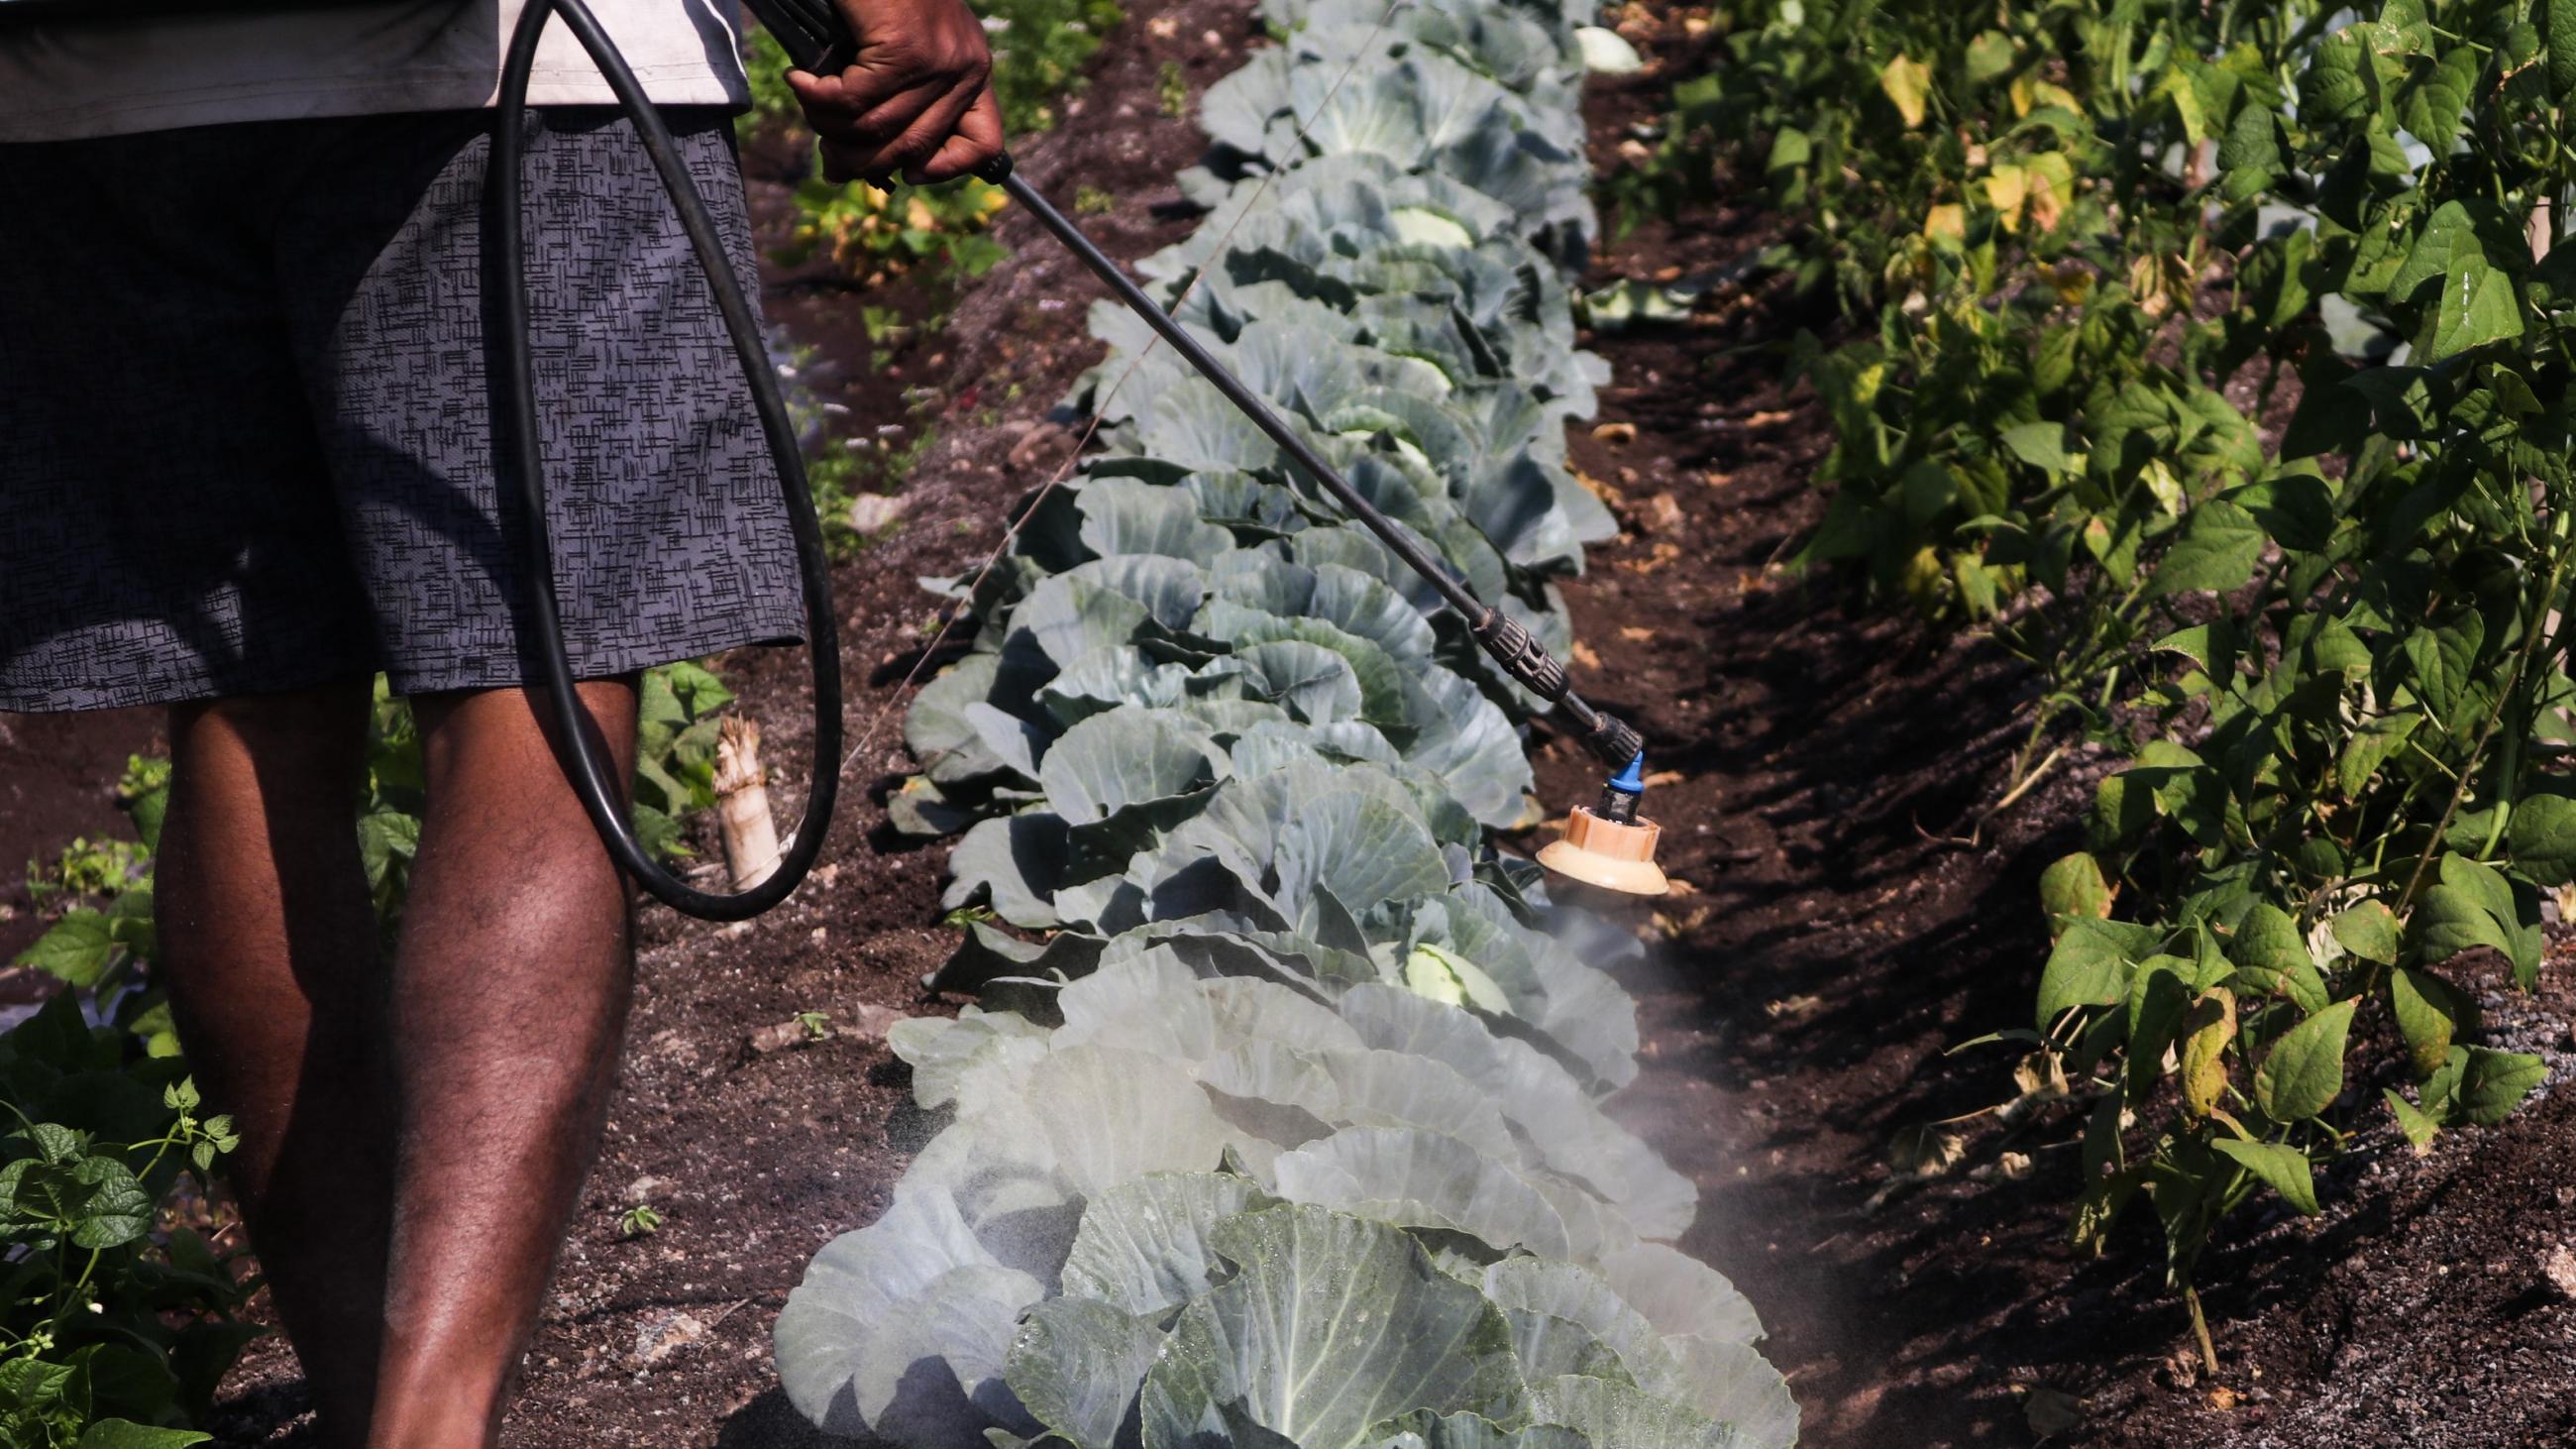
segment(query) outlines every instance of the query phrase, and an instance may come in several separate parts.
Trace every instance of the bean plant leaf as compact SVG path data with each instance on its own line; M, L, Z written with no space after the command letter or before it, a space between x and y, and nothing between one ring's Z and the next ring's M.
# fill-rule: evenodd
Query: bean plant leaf
M2074 852L2055 861L2041 874L2040 889L2043 908L2053 917L2107 918L2111 910L2113 895L2095 858L2087 852Z
M2431 964L2445 961L2463 951L2482 946L2494 948L2505 955L2526 987L2539 962L2543 942L2535 905L2528 909L2504 874L2459 854L2444 855L2439 868L2439 884L2426 892L2409 926L2419 958Z
M2231 490L2227 498L2246 509L2249 515L2285 548L2304 551L2323 549L2331 539L2334 523L2334 493L2331 485L2311 472L2288 472Z
M35 967L77 988L96 984L116 958L110 920L103 912L80 907L67 912L15 958L15 964Z
M2000 435L2007 448L2018 458L2053 477L2061 477L2072 471L2073 463L2064 445L2064 426L2058 423L2041 422L2018 425L2004 430Z
M2455 1035L2460 1029L2467 1005L2455 990L2430 971L2401 969L2391 972L2390 985L2392 1012L2409 1049L2410 1058L2418 1077L2428 1076L2446 1060Z
M2308 1157L2296 1149L2281 1143L2247 1141L2221 1137L2211 1144L2217 1151L2237 1162L2280 1194L2292 1207L2303 1215L2315 1216L2319 1211Z
M2525 329L2513 280L2473 252L2458 256L2444 279L2426 361L2437 362L2494 342L2520 337Z
M2316 966L2305 939L2287 912L2267 901L2259 901L2247 910L2227 953L2245 975L2272 994L2295 1000L2303 1012L2313 1013L2328 1004L2327 986Z
M2233 1045L2237 1026L2235 996L2224 987L2218 987L2190 1005L2177 1032L2182 1093L2187 1110L2196 1118L2206 1118L2217 1108L2228 1081L2227 1049Z
M1896 107L1908 129L1921 126L1925 118L1930 76L1929 67L1920 61L1901 55L1891 58L1879 73L1880 89Z
M2535 9L2544 23L2549 88L2552 96L2563 102L2576 96L2576 0L2543 0Z
M2576 879L2576 798L2557 794L2538 794L2526 797L2515 805L2507 832L2508 848L2516 871L2542 887L2562 885Z
M2547 1063L2537 1054L2504 1052L2486 1048L2470 1048L2455 1099L2462 1117L2473 1125L2494 1126L2514 1111L2547 1078Z
M2383 1096L2401 1132L2417 1156L2425 1155L2441 1124L2415 1105L2406 1101L2394 1088L2383 1089Z
M2132 924L2091 919L2077 919L2069 923L2050 954L2040 984L2036 1021L2040 1030L2048 1031L2062 1012L2074 1006L2114 1004L2124 997L2129 968L2136 958L2152 953L2156 944L2155 933Z
M2322 1112L2343 1091L2345 1046L2356 1003L2348 1000L2333 1004L2301 1021L2275 1042L2254 1075L2254 1103L2273 1121L2288 1123L2303 1121Z
M199 1431L142 1425L124 1419L108 1418L90 1422L74 1445L74 1449L184 1449L188 1446L211 1442L213 1435Z
M2383 902L2365 901L2333 917L2330 929L2335 939L2346 951L2359 958L2384 964L2393 964L2400 954L2400 935L2395 917Z
M2180 538L2160 563L2148 592L2157 597L2196 591L2226 592L2246 584L2268 540L2261 525L2243 506L2225 499L2212 499L2191 510Z
M2407 61L2394 98L2397 124L2438 155L2447 153L2455 140L2480 67L2479 52L2467 44L2449 46L2428 64L2418 56Z
M2335 782L2340 793L2347 799L2357 799L2383 765L2401 750L2423 719L2419 712L2408 710L2372 718L2353 731L2335 765Z

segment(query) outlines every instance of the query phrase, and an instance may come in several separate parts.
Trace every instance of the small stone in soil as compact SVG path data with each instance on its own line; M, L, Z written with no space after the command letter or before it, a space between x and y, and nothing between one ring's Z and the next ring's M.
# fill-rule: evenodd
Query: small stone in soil
M2564 1244L2558 1244L2540 1256L2540 1266L2545 1280L2562 1298L2576 1300L2576 1253Z
M909 506L907 500L899 495L863 493L854 500L850 510L849 521L853 531L864 537L871 537L883 532L901 519Z
M628 1360L629 1366L640 1370L660 1362L682 1347L703 1338L707 1332L707 1326L688 1312L674 1310L649 1320L639 1328L635 1346Z

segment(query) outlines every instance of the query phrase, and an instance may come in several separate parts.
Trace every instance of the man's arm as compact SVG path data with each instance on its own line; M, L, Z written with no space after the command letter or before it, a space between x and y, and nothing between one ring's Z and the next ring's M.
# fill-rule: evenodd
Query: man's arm
M998 106L989 84L991 56L982 24L962 0L837 0L859 38L855 59L841 74L823 77L792 70L787 78L820 142L826 177L833 180L902 178L915 183L944 181L964 174L1001 152L1004 140Z

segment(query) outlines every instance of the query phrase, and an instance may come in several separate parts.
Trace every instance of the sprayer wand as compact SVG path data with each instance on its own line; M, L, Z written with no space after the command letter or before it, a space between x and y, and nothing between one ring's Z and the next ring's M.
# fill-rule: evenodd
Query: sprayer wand
M1467 621L1472 636L1515 682L1567 712L1593 754L1613 771L1624 770L1642 754L1642 739L1631 726L1592 707L1573 692L1565 670L1517 620L1477 599L1441 561L1367 500L1289 424L1128 277L1123 270L1014 169L1007 152L975 172L982 179L1000 186L1108 286L1113 294L1152 329L1409 568L1429 582L1448 605Z
M1445 565L1365 498L1290 425L1127 276L1124 271L1015 170L1007 152L977 170L979 178L1000 186L1092 271L1131 310L1412 570L1424 578L1467 623L1471 635L1512 680L1561 709L1580 731L1584 745L1614 773L1605 781L1598 808L1571 811L1566 836L1541 850L1540 862L1572 878L1624 894L1662 895L1668 883L1653 859L1658 827L1638 815L1645 786L1641 737L1632 726L1589 705L1572 691L1566 671L1516 619L1476 598Z

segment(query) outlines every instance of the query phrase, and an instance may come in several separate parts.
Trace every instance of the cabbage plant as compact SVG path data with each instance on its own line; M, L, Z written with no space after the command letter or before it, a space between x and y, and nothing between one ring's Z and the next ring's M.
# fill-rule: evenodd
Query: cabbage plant
M1081 979L1013 982L1010 1006L900 1024L893 1033L922 1105L953 1113L876 1223L826 1248L778 1325L781 1371L795 1404L826 1429L926 1446L1058 1442L1089 1446L1520 1444L1560 1446L1787 1445L1798 1416L1784 1383L1751 1346L1762 1332L1752 1307L1716 1272L1661 1243L1690 1225L1694 1188L1604 1112L1575 1069L1466 1009L1400 985L1366 981L1333 994L1258 943L1207 932L1125 936Z
M1091 324L1110 351L1072 400L1101 418L1103 451L1027 509L1011 550L974 595L975 648L921 692L906 727L921 773L892 802L904 829L957 833L947 904L970 912L964 945L929 981L976 1004L892 1029L919 1105L943 1122L877 1219L824 1249L777 1323L778 1367L795 1405L824 1429L924 1449L1043 1445L1096 1449L1778 1449L1796 1440L1798 1406L1758 1349L1759 1316L1721 1275L1672 1246L1694 1223L1696 1189L1605 1109L1636 1073L1635 1005L1604 970L1635 944L1552 906L1533 868L1495 853L1488 834L1532 818L1521 724L1539 704L1491 671L1438 599L1125 314L1103 306ZM1483 0L1380 11L1370 0L1267 0L1283 40L1208 94L1209 162L1184 180L1211 213L1196 236L1141 264L1160 297L1429 551L1556 646L1570 637L1554 586L1615 523L1566 466L1565 424L1590 413L1607 369L1577 348L1563 273L1591 236L1576 91L1586 53L1616 54L1580 8Z

